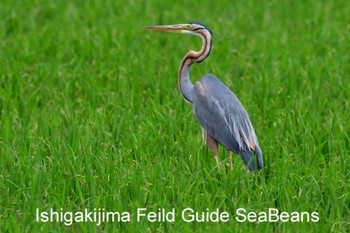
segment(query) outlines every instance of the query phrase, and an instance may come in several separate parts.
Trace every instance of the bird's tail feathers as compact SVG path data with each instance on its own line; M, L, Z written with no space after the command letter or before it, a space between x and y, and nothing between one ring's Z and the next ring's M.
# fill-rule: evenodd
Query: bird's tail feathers
M262 154L261 150L259 146L256 146L256 150L254 151L248 149L240 151L241 158L242 158L245 164L248 168L249 170L254 171L261 170L263 166L263 161Z

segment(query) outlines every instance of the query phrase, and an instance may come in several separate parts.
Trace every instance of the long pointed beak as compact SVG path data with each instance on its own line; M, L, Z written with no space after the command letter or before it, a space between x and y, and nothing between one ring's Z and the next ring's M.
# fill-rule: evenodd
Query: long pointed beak
M183 33L186 29L188 30L190 26L189 24L176 24L174 25L165 25L149 26L145 26L144 29L146 30L163 31L168 32Z

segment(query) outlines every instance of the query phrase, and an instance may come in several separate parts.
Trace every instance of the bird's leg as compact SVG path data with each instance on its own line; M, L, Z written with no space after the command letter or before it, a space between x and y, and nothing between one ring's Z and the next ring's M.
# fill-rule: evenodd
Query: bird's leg
M220 165L218 155L218 144L216 140L211 136L207 133L206 134L206 141L208 146L214 155L215 159L217 163L218 167L220 167Z
M231 170L233 170L232 159L232 153L229 149L228 151L228 159L229 165Z

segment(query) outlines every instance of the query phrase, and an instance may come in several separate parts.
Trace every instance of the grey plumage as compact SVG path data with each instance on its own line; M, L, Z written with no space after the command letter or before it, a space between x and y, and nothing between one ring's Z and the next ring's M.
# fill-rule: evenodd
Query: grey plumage
M194 114L204 130L226 148L240 155L247 166L251 170L261 169L263 165L262 153L258 143L258 141L248 115L246 111L238 99L221 81L211 74L207 74L194 84L193 100ZM256 156L257 164L255 164L254 153Z

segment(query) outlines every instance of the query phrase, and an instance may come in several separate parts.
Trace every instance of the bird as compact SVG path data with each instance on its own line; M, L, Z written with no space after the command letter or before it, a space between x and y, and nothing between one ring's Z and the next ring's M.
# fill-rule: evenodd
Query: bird
M183 58L180 64L178 75L178 86L184 100L193 107L194 114L202 128L203 137L207 145L214 155L218 167L220 167L220 163L218 155L218 143L226 148L228 152L228 162L232 171L232 152L241 156L246 167L252 171L257 171L263 169L263 155L255 132L247 112L235 94L216 77L208 73L203 76L193 84L190 79L190 69L192 64L201 62L209 56L212 46L212 31L202 23L198 22L190 22L188 23L180 24L149 26L145 26L144 29L148 30L169 32L189 34L199 36L202 40L202 48L198 51L190 50Z

